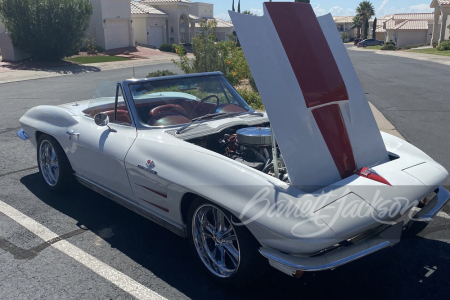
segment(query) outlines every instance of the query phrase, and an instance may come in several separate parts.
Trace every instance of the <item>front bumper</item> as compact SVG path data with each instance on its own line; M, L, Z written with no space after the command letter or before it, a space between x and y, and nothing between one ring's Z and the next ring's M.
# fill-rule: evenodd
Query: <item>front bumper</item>
M369 237L361 239L349 246L343 247L339 247L335 250L319 256L300 257L291 255L269 248L260 248L260 253L269 260L271 266L290 276L295 276L297 271L321 271L335 268L378 251L397 244L400 240L405 225L403 221L394 225L386 227L379 231ZM430 222L435 215L439 212L450 199L450 193L441 186L436 191L436 196L430 201L418 212L414 216L410 221Z
M29 139L29 134L22 129L21 129L17 132L17 136L23 140L25 140Z

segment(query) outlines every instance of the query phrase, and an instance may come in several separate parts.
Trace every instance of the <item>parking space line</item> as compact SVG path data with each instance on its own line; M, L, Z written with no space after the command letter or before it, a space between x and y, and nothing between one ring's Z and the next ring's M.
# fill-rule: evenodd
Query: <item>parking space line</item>
M65 240L62 240L52 244L51 246L61 251L94 272L112 283L131 295L139 299L150 299L161 300L166 299L155 292L134 280L126 275L104 263ZM58 237L58 235L41 224L12 207L4 202L0 201L0 211L4 214L30 231L45 241L49 241Z

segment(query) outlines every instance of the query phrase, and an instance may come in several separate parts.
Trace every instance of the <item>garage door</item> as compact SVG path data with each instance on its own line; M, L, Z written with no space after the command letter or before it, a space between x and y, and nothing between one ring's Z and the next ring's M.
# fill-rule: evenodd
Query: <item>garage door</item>
M106 23L105 37L106 41L106 46L107 50L110 49L120 48L129 46L129 39L128 20L107 20Z
M148 29L148 40L147 44L159 48L163 42L163 27L150 27L150 29Z

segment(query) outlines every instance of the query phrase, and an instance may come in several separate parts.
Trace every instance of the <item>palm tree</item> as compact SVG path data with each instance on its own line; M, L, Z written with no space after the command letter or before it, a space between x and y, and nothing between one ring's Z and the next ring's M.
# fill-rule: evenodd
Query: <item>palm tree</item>
M253 15L251 16L255 16L257 15L251 12L249 11L251 10L246 10L242 12L242 14Z
M362 21L362 17L360 15L356 15L353 19L351 26L351 29L357 29L357 38L360 38L361 36Z
M361 16L362 18L362 31L364 34L364 39L367 39L367 36L366 21L375 15L375 10L373 4L369 1L362 1L359 5L356 10L357 14Z

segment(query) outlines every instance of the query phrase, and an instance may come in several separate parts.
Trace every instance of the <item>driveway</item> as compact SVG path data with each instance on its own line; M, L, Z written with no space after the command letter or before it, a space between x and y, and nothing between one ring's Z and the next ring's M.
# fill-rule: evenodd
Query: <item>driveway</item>
M0 276L0 299L226 299L328 299L341 296L346 299L420 299L427 298L446 299L448 295L448 277L450 266L450 208L446 207L431 225L415 238L406 239L386 252L377 254L330 271L309 273L298 279L291 278L275 270L254 284L243 289L223 289L210 282L195 265L186 241L94 192L80 186L73 194L57 195L48 192L38 174L34 148L16 137L19 117L28 109L38 104L58 104L91 97L98 82L102 80L118 80L131 76L131 68L0 84L0 105L2 113L0 120ZM438 72L421 62L396 60L367 53L352 51L351 56L369 98L401 131L412 142L425 150L433 157L449 167L444 151L448 134L441 122L447 122L437 109L447 109L445 101L449 91L447 86L431 88L427 86L442 81ZM172 63L135 68L136 76L141 77L159 69L177 71ZM428 78L420 80L416 74L424 71ZM428 131L428 137L423 136L423 131ZM437 71L446 72L437 66Z

